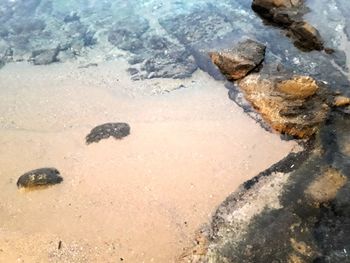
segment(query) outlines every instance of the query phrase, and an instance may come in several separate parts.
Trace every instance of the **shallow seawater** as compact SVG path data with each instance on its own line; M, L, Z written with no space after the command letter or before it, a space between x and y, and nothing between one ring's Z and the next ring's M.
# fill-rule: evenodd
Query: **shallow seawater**
M311 75L330 84L335 89L349 95L349 22L344 11L348 5L345 1L337 0L315 7L315 1L310 1L310 9L329 14L323 16L324 20L315 20L320 15L312 10L306 17L319 28L328 46L339 50L332 56L317 52L303 53L297 50L281 30L265 24L250 9L251 1L187 1L133 0L129 1L1 0L0 8L0 262L174 262L192 242L195 232L208 222L216 207L243 183L286 156L296 146L295 142L282 141L278 135L264 130L228 98L225 79L210 62L207 54L209 50L230 47L242 38L253 38L268 45L267 62L281 63L298 73ZM36 191L18 191L15 180L22 174L33 169L52 166L58 168L64 178L63 184ZM131 135L119 141L110 139L86 146L84 139L92 128L105 122L128 122L131 127ZM40 61L35 54L44 54Z
M269 133L262 129L228 98L223 83L214 80L204 72L197 72L188 80L154 80L142 82L131 81L124 62L101 63L98 68L78 69L75 64L65 63L34 67L26 63L10 63L0 71L1 99L1 131L0 190L1 194L0 233L0 261L39 262L115 262L121 258L129 262L172 262L191 244L195 232L208 221L216 206L231 192L244 182L285 156L296 144L281 141L278 135ZM16 180L23 172L45 166L58 168L65 180L59 185L33 191L22 191L17 189ZM85 145L85 137L94 126L111 121L127 121L131 127L131 134L122 140L104 140L96 144ZM166 88L178 87L181 83L187 87L168 93L155 95L151 94ZM59 240L62 247L58 249Z

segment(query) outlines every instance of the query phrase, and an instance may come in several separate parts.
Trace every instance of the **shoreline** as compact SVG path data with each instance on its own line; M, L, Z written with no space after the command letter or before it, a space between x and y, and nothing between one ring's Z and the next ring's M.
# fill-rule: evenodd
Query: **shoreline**
M0 187L3 195L2 208L6 211L2 220L0 244L3 249L0 258L14 258L20 250L21 260L58 260L65 262L102 258L108 262L113 258L123 258L130 261L141 260L159 262L175 258L182 253L182 248L190 246L194 232L209 220L214 209L235 188L258 172L272 165L296 146L294 142L281 141L278 135L266 132L229 99L223 82L212 80L206 73L198 72L190 80L175 80L152 79L147 83L130 81L122 62L101 64L96 68L78 69L69 64L53 64L49 66L34 66L22 64L6 65L0 72L0 84L11 88L2 90L2 110L1 130L4 155L0 167L7 168L0 171L3 183ZM26 193L18 192L13 183L17 175L36 166L57 166L61 171L65 181L61 184L48 189ZM84 145L84 137L94 125L113 120L130 122L132 134L120 141L108 140L89 146ZM159 92L177 87L181 83L188 87L170 92ZM57 250L58 241L62 241L62 249ZM269 149L271 153L267 156L261 153ZM59 217L61 222L54 222ZM31 244L28 248L23 244ZM114 77L108 78L111 73Z

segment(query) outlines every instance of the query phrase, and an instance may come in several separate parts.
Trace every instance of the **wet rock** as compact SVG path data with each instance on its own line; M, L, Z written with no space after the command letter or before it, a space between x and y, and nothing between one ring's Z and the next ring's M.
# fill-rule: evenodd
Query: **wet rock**
M322 176L319 177L309 185L305 192L305 193L311 200L313 202L319 205L319 204L329 202L335 199L336 195L341 188L347 183L347 178L343 175L337 170L333 168L329 168L324 172Z
M25 188L40 186L44 186L58 184L62 182L63 180L58 170L54 168L41 168L39 169L33 170L26 173L21 176L20 177L17 182L17 186L20 188L24 187Z
M141 68L146 73L142 78L172 78L181 79L186 78L191 76L194 71L198 68L196 64L194 59L188 51L179 49L181 50L173 50L166 53L158 53L147 59L143 64Z
M46 26L46 23L42 20L35 19L31 20L22 20L12 24L11 29L12 33L16 35L25 34L29 34L44 30Z
M149 29L149 22L145 19L138 16L131 19L124 21L123 20L115 24L109 32L108 35L108 40L111 44L116 46L121 49L129 51L134 53L143 48L143 42L140 37Z
M288 20L293 20L291 15L295 15L298 11L299 7L304 3L300 0L254 0L252 3L252 9L263 17L269 19L274 22L278 22L275 18L282 14L282 12L285 12L285 15Z
M282 133L301 138L307 138L314 134L325 120L329 111L329 107L326 103L327 99L325 92L325 88L310 77L304 76L294 76L282 75L266 76L257 74L253 74L248 76L239 82L239 86L243 92L246 98L261 115L266 122L270 124L272 128Z
M307 22L303 21L299 22L295 22L290 26L290 30L292 33L293 37L295 40L295 45L301 49L306 51L319 50L323 50L323 42L319 33L318 30L311 25Z
M96 32L88 30L86 30L82 35L82 37L83 43L85 47L89 47L95 45L97 43L97 39L95 38L95 34Z
M160 19L159 20L160 25L171 35L177 38L180 43L187 45L193 46L197 44L201 44L204 42L210 42L219 37L223 36L232 31L232 25L225 16L218 10L212 6L208 6L205 8L197 9L192 12L188 14L182 14L164 18Z
M211 52L210 55L213 63L217 65L223 74L230 80L235 80L240 79L244 77L260 65L264 59L266 47L262 44L249 39L242 42L238 43L238 45L232 49L218 52Z
M296 76L291 79L283 80L277 83L276 82L276 87L279 91L284 93L290 95L290 98L295 99L305 99L315 94L319 88L315 80L310 77L304 76Z
M151 35L147 40L146 45L151 49L158 51L167 50L172 45L168 39L164 37L157 35Z
M108 139L109 137L113 137L116 139L121 139L129 135L130 133L130 126L126 123L107 123L98 126L91 130L91 131L86 137L86 144L96 143L103 139Z
M52 49L41 50L33 51L32 54L31 60L33 61L34 65L47 65L58 61L57 58L58 55L60 51L59 47Z
M350 105L350 99L349 97L341 96L335 96L334 100L333 105L337 107L344 107Z
M71 12L69 15L65 16L63 21L66 23L68 23L80 20L80 19L79 15L75 12Z
M343 114L335 111L330 113L330 121L324 124L314 141L309 141L312 145L308 153L298 160L292 161L299 166L292 168L288 157L279 163L291 168L279 174L270 168L251 180L255 183L250 187L241 187L227 198L219 207L215 213L207 230L209 243L205 245L206 251L199 257L195 254L184 262L221 262L264 263L268 262L309 263L348 262L350 247L350 187L349 158L339 152L339 147L349 140L349 130L350 118Z
M317 29L304 20L303 22L302 16L307 12L307 8L304 5L304 1L300 0L254 0L252 4L252 9L262 17L275 24L287 30L287 36L293 38L295 46L304 51L320 50L324 50L323 41Z

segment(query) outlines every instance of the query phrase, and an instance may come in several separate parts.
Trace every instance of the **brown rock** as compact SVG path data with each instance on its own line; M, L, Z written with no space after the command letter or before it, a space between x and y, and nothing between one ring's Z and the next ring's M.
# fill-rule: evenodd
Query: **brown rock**
M264 7L285 8L289 8L299 6L303 3L302 2L301 0L254 0L252 4L252 6L259 7Z
M217 65L221 71L227 78L231 80L235 80L240 79L244 77L261 64L264 59L266 47L262 44L249 39L239 43L236 47L231 49L218 52L213 52L209 53L211 59L213 63Z
M310 77L306 76L296 76L291 79L282 81L276 84L276 86L278 90L287 94L296 99L304 99L309 97L315 94L318 89L318 85L317 85L315 80Z
M306 138L311 136L317 131L319 126L326 119L329 108L325 103L325 98L324 91L312 78L304 76L296 76L292 77L284 76L263 77L258 74L252 74L239 81L239 86L243 92L246 98L262 116L264 120L272 126L272 128L279 132L300 138Z
M307 22L303 21L302 17L306 11L303 0L254 0L252 4L252 9L262 17L278 26L282 27L289 31L287 35L294 39L294 45L304 51L319 50L323 50L324 48L322 39L317 29L315 28Z
M295 38L295 42L294 44L301 49L306 50L304 51L319 50L323 50L324 46L323 47L323 42L319 33L318 30L307 22L303 21L299 22L294 22L290 27L294 40Z
M337 107L344 107L350 105L350 98L343 96L336 96L334 99L333 105Z
M302 6L303 2L302 0L254 0L252 4L252 9L260 15L274 22L276 22L273 18L276 13L282 11L292 11L290 10L294 8L294 9L299 7Z

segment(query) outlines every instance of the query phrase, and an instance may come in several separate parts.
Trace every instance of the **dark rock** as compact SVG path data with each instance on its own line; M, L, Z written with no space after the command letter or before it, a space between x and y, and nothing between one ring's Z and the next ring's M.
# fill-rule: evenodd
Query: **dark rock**
M295 40L295 45L301 49L305 51L319 50L323 50L323 42L319 33L318 30L308 23L308 22L303 21L301 22L294 22L290 27L291 32L293 33L293 37Z
M276 23L280 25L288 25L292 21L298 20L300 17L301 10L303 6L303 0L290 1L292 0L253 0L252 5L252 9L261 16L271 22Z
M37 31L41 31L45 29L46 25L46 23L42 20L34 19L32 20L26 20L18 21L17 23L13 23L11 29L12 29L12 33L16 35L25 34L29 34Z
M72 12L72 13L68 15L64 18L64 22L66 23L70 23L71 22L80 20L80 18L78 14L76 12Z
M165 54L163 53L158 53L153 56L145 61L141 69L147 72L147 76L144 78L177 78L181 79L183 78L190 77L194 71L198 68L193 57L192 57L190 53L185 50L172 50Z
M191 13L187 14L176 15L172 17L163 18L159 20L160 25L171 35L175 36L179 42L185 45L191 45L192 47L197 44L202 44L205 42L210 42L219 37L228 33L232 31L232 25L226 18L222 13L213 6L207 6L207 8L197 9Z
M238 43L238 45L232 49L218 52L211 52L210 56L214 64L216 64L224 75L230 80L235 80L240 79L244 77L261 64L264 59L265 55L265 51L266 47L262 44L249 39L242 42Z
M38 186L42 186L58 184L62 182L63 180L58 170L54 168L41 168L39 169L33 170L28 172L24 174L19 178L17 182L17 186L20 188L25 187L25 188Z
M262 17L270 22L274 23L276 25L286 29L288 31L287 35L293 38L295 46L304 51L323 50L323 41L317 29L311 25L307 22L302 20L302 16L306 13L307 9L304 4L304 1L300 0L254 0L252 4L252 9Z
M149 29L149 21L138 16L130 20L125 21L121 21L113 26L111 30L109 31L108 36L108 40L111 44L116 46L121 49L129 51L134 53L135 52L143 47L143 43L141 39L140 39L143 34Z
M110 137L114 137L116 139L121 139L129 135L130 133L130 126L126 123L107 123L98 126L91 130L91 131L86 137L86 144L94 143L95 142L96 143L103 139L106 139Z
M130 75L133 76L139 74L139 70L135 68L128 68L127 70Z
M35 51L32 52L32 58L31 58L35 66L36 65L47 65L58 61L57 58L58 55L60 51L60 48L58 47L54 49L39 50Z
M128 63L131 65L133 65L141 63L146 59L142 56L140 56L134 55L136 56L132 56L128 59Z
M156 35L151 35L147 40L146 45L151 49L158 51L160 51L168 49L170 45L172 45L168 39L164 37Z
M82 35L82 37L84 45L85 46L87 47L95 45L97 43L97 39L95 37L95 33L94 31L90 31L89 30L85 31Z

